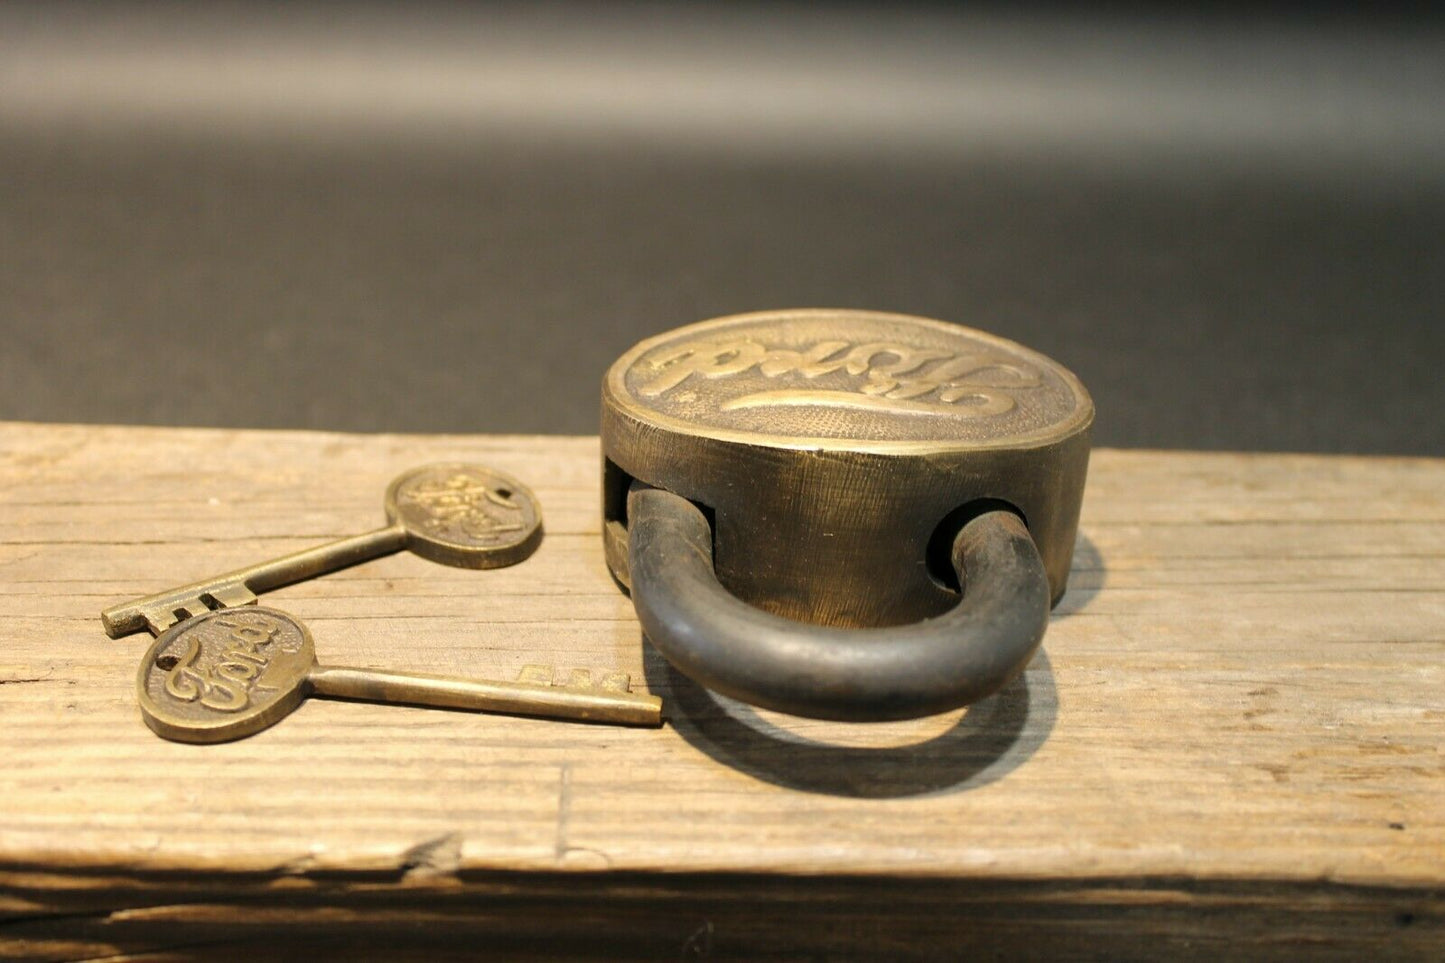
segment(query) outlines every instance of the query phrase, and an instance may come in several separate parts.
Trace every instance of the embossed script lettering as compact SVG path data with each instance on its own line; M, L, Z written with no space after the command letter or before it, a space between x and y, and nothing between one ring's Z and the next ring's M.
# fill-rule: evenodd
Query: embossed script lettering
M427 514L426 527L436 532L454 528L472 539L523 530L520 520L521 506L511 498L512 492L495 490L481 482L464 474L456 474L447 478L420 482L401 495L403 501L421 508Z
M247 706L252 685L270 661L272 644L278 631L276 625L218 620L213 623L226 629L227 633L217 655L209 659L201 658L206 650L199 635L190 636L187 651L167 673L164 688L169 695L182 702L198 701L204 706L222 712L239 711Z
M862 383L847 390L830 387L782 388L744 394L721 403L724 410L776 406L818 406L872 409L967 418L1001 414L1016 407L1015 391L1039 387L1041 374L1030 366L995 360L982 353L959 354L883 341L856 343L828 339L799 350L769 347L748 339L682 344L649 359L657 373L636 390L645 397L659 397L691 378L722 379L755 369L769 380L792 374L809 381L837 372L864 377Z

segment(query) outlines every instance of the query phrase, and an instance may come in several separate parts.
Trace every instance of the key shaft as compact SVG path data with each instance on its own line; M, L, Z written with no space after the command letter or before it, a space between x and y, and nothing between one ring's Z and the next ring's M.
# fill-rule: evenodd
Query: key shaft
M419 673L384 671L317 665L306 676L312 695L381 703L394 703L578 720L621 725L656 727L662 725L660 697L587 685L567 685L463 679Z
M178 622L208 610L256 603L258 594L400 551L407 547L408 531L399 522L356 536L341 539L207 579L115 605L102 611L102 622L109 638L118 638L144 628L157 635Z

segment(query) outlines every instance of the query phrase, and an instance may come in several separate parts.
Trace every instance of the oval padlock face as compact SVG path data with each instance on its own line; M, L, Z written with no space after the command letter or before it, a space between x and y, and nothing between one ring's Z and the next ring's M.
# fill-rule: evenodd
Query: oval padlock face
M628 416L662 429L738 443L827 450L907 451L1024 445L1065 436L1090 420L1092 411L1087 393L1072 374L1048 358L1012 342L960 326L924 319L868 312L807 310L745 315L693 325L644 341L622 357L607 375L608 401Z
M604 378L602 428L608 562L619 581L628 584L626 493L634 480L679 494L705 510L713 524L714 563L719 581L740 599L776 614L823 625L888 627L937 615L958 602L958 589L947 563L947 546L974 506L1004 503L1020 514L1039 549L1055 602L1064 591L1083 489L1094 405L1078 379L1051 359L1005 339L943 321L866 311L811 309L753 313L698 323L643 341L620 357Z

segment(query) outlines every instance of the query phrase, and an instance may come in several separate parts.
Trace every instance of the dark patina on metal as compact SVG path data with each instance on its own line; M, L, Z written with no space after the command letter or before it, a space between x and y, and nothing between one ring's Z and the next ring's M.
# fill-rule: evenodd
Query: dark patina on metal
M604 526L608 565L632 594L648 638L681 670L727 695L780 710L830 718L896 718L942 711L994 692L1027 664L1067 580L1087 465L1093 404L1079 380L1057 363L1010 341L957 325L905 315L810 308L742 315L694 324L642 342L613 364L603 383Z

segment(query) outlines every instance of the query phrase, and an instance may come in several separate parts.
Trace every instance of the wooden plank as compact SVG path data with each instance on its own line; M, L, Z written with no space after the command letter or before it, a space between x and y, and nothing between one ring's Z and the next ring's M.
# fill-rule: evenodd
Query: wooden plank
M257 935L283 925L323 949L412 945L437 955L495 938L499 954L685 953L923 955L1012 946L1077 954L1217 953L1357 955L1367 945L1428 957L1445 947L1445 460L1101 451L1093 459L1071 586L1025 679L971 711L915 722L862 727L798 720L713 699L644 650L635 618L601 561L597 439L354 435L3 424L0 443L0 957L167 953L191 940L242 956ZM132 694L135 663L150 637L107 640L97 618L104 604L379 525L386 482L407 467L435 460L482 460L529 482L542 500L547 536L534 558L511 569L471 573L400 554L266 596L312 626L321 658L337 663L504 677L530 662L629 670L666 700L672 721L658 732L468 714L313 701L271 731L234 744L198 748L159 741L141 724Z

